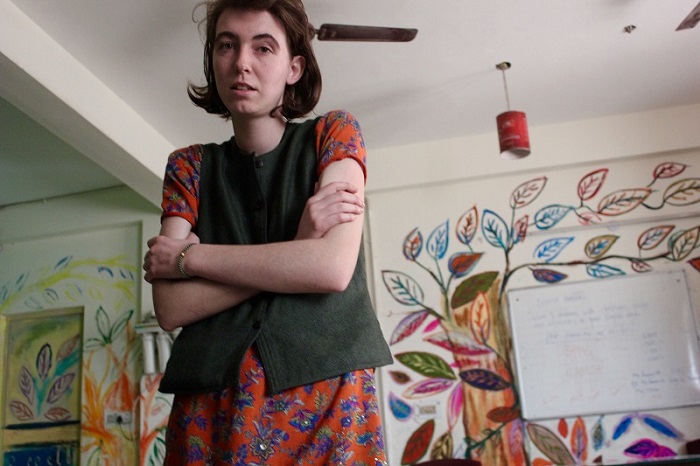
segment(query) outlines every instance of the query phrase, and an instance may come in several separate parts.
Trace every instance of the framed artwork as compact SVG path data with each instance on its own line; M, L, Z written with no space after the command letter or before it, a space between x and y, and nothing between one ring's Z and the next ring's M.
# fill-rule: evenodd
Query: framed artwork
M0 324L3 337L3 353L0 384L0 417L2 428L2 448L4 464L61 465L78 464L80 438L83 308L76 307L64 309L22 313L1 316Z

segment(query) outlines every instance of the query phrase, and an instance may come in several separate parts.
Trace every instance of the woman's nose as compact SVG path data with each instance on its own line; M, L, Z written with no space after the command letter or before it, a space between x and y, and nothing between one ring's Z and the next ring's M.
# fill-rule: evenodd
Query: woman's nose
M238 73L245 73L250 72L250 64L251 52L242 47L237 54L236 59L234 63L235 71Z

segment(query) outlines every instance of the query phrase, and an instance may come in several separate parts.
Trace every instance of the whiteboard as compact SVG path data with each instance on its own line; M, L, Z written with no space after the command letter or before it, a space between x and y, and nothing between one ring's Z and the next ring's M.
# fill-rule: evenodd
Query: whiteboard
M517 289L507 292L509 315L513 340L513 353L523 418L532 420L670 408L700 404L700 351L695 320L684 272L679 271L609 278L590 281Z

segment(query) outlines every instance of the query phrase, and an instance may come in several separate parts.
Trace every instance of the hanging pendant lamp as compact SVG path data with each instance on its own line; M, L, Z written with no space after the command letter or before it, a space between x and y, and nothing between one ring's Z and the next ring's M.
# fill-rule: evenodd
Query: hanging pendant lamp
M497 125L501 157L508 159L520 159L530 155L530 145L526 114L521 111L511 110L506 78L505 71L511 67L510 62L503 62L496 65L496 68L502 71L507 107L507 111L502 113L497 116Z

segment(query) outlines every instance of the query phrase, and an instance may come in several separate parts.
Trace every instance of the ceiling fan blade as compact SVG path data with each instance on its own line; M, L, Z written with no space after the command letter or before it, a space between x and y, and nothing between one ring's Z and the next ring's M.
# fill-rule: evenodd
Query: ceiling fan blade
M335 24L322 24L316 32L317 40L324 41L359 41L382 42L407 42L414 39L418 31L414 29L387 27L362 26Z
M700 21L700 2L688 15L681 23L676 30L677 31L694 28Z

